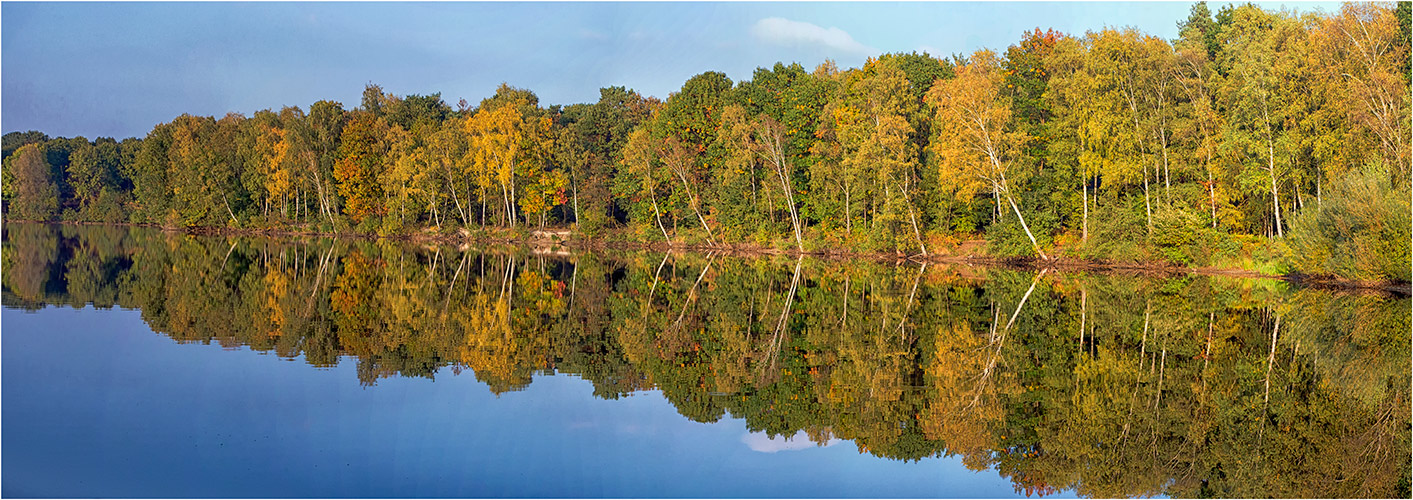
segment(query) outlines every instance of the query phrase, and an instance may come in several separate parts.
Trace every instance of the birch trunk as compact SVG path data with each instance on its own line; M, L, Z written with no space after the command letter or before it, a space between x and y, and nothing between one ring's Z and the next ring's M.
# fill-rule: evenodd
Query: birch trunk
M1216 205L1215 198L1215 184L1213 176L1209 168L1208 172L1209 178L1208 183L1210 200L1212 228L1215 229L1217 225Z
M449 191L452 195L455 205L462 220L465 225L469 227L469 218L467 213L463 208L455 189L454 185L451 182L449 174L448 177L448 185Z
M1322 210L1321 182L1320 175L1316 175L1316 186L1317 206L1317 210Z
M1151 203L1148 176L1148 171L1145 163L1143 175L1144 184L1145 206L1147 217L1147 229L1148 235L1151 239L1153 227Z
M230 217L233 222L238 222L231 209L225 193L222 193L223 201Z
M1273 143L1271 125L1269 115L1264 102L1262 112L1266 130L1266 140L1268 148L1268 171L1271 181L1271 189L1273 198L1274 224L1276 237L1283 237L1282 223L1281 219L1276 177L1275 171Z
M694 193L690 188L690 184L683 171L678 168L672 168L673 171L681 181L689 197L689 203L700 223L707 233L709 242L715 244L714 236L709 226L705 220L699 209L699 201Z
M1036 253L1044 260L1049 260L1048 256L1040 249L1037 241L1029 229L1015 202L1009 192L1007 190L1007 200L1018 218Z
M786 200L797 245L800 252L804 252L802 237L801 225L798 214L791 184L787 177L787 173L784 166L780 164L781 160L776 159L776 172L781 184L782 191L786 194Z
M1278 333L1280 324L1280 315L1275 315L1275 323L1272 334L1271 346L1265 377L1265 387L1264 402L1269 403L1270 376L1270 372L1273 364L1278 337Z
M1272 152L1269 161L1268 171L1270 174L1273 202L1275 233L1278 238L1283 238L1282 222L1277 185L1274 169L1273 145L1268 142L1268 150Z
M928 256L921 234L914 208L909 196L904 186L899 185L900 193L904 198L905 204L909 211L910 219L916 240L923 255ZM1027 233L1029 233L1027 228Z
M670 244L671 240L662 222L659 208L657 203L656 203L654 190L649 189L651 203L657 224L664 237L664 240Z
M1087 179L1082 181L1082 196L1083 206L1082 229L1082 241L1087 242L1088 232L1088 215L1089 209L1088 198Z
M851 236L851 220L852 222L851 208L852 204L850 187L846 181L844 190L845 194L845 217L846 235Z

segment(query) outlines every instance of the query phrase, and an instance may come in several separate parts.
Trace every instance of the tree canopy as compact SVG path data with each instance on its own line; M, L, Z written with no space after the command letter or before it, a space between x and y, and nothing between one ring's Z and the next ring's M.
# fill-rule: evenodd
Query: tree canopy
M848 70L827 62L814 70L782 62L734 82L720 71L698 73L661 101L622 87L602 88L598 103L544 106L533 91L504 84L478 104L446 105L441 93L396 95L370 83L356 109L331 101L219 118L182 115L136 140L53 138L36 131L5 134L1 184L8 214L14 218L398 235L421 232L482 234L558 226L592 238L607 232L677 246L753 245L802 252L833 250L911 254L950 252L967 241L984 240L991 256L1103 258L1221 267L1259 259L1268 273L1289 270L1367 280L1408 278L1409 246L1379 246L1377 240L1409 241L1406 223L1385 227L1377 221L1410 221L1409 9L1405 4L1349 3L1333 13L1299 15L1247 5L1211 8L1198 2L1178 24L1179 38L1167 41L1131 28L1072 34L1036 28L1007 48L941 58L926 53L884 54ZM1389 203L1341 199L1357 192ZM1330 231L1315 221L1348 221Z

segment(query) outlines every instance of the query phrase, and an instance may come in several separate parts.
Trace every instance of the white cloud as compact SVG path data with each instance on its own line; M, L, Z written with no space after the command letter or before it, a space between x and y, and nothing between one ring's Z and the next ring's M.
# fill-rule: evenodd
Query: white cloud
M876 54L877 50L860 43L845 31L835 27L825 28L810 23L775 17L758 20L751 29L752 35L761 40L782 45L805 46L819 46L852 54L869 55Z
M753 451L768 453L774 453L782 451L793 451L807 449L815 447L829 447L843 441L832 437L826 444L818 445L810 440L808 435L803 431L798 431L795 435L788 437L781 436L769 437L764 433L750 433L743 435L741 440Z

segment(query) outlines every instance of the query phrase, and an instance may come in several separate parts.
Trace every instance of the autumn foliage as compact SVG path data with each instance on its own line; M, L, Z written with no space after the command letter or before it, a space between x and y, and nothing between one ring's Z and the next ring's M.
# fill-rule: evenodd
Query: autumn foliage
M830 250L921 255L957 251L959 242L984 239L990 255L1159 261L1194 266L1244 266L1259 254L1260 271L1333 274L1362 279L1409 279L1397 252L1357 251L1333 242L1371 238L1371 224L1344 224L1337 234L1317 234L1313 220L1342 220L1349 192L1402 202L1382 206L1379 217L1409 221L1410 159L1409 8L1404 4L1348 3L1335 13L1302 14L1229 4L1215 12L1198 2L1170 41L1131 28L1069 34L1036 27L1011 46L944 58L924 53L882 54L855 68L775 64L737 82L717 71L701 72L661 101L622 87L605 88L595 103L544 106L532 91L503 84L479 103L446 104L439 94L398 96L371 84L351 111L331 101L220 118L183 115L134 140L51 139L36 132L6 134L3 192L10 212L18 218L137 222L190 227L274 228L382 234L492 232L556 225L586 237L613 232L624 238L682 246L751 245L805 253ZM1385 180L1354 189L1345 181L1355 174ZM1329 259L1294 258L1293 246Z

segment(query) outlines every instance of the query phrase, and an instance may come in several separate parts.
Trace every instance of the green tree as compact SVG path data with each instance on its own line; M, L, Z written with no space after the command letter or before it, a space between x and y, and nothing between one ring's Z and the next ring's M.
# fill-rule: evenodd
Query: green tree
M1297 140L1290 126L1295 96L1280 91L1283 79L1301 72L1297 46L1303 42L1304 31L1296 20L1287 15L1267 12L1248 4L1232 12L1232 24L1222 31L1223 42L1228 48L1220 65L1228 70L1221 93L1228 118L1223 129L1224 145L1253 159L1242 163L1246 169L1262 169L1266 175L1270 194L1271 235L1281 238L1284 234L1279 187L1290 167L1288 163L1289 151Z
M95 213L94 209L100 197L105 189L116 190L118 186L118 171L119 153L118 144L111 139L100 139L94 143L82 145L72 153L66 174L74 191L74 198L79 206L79 212L87 218L98 220L105 218L100 214Z
M58 189L51 175L51 167L38 145L25 145L16 150L15 159L11 165L14 171L15 181L15 197L12 203L14 214L23 219L45 221L57 216L58 204Z
M622 152L621 166L616 189L619 197L628 202L632 221L637 222L640 229L649 227L646 221L647 208L651 208L651 215L666 242L673 241L662 221L662 210L658 202L659 178L660 168L657 163L657 152L649 133L644 127L631 132ZM645 195L650 203L644 207L642 200Z
M605 226L616 219L620 207L615 203L611 188L618 174L617 170L630 134L634 129L648 120L661 103L654 98L644 97L634 91L621 87L600 88L600 99L592 105L566 107L564 114L572 124L565 126L576 131L577 141L588 155L584 169L576 169L570 180L584 207L574 216L582 229L586 223L596 228Z
M1401 1L1395 10L1384 4L1364 3L1345 3L1339 13L1316 21L1309 33L1309 62L1305 67L1323 78L1321 90L1334 95L1326 106L1347 115L1349 131L1361 139L1357 143L1379 153L1371 156L1390 166L1395 185L1406 185L1410 170L1409 117L1410 101L1406 71L1394 70L1399 67L1407 68L1409 47L1407 41L1407 6Z
M0 196L7 202L13 199L15 179L9 159L18 148L25 145L46 142L50 139L48 135L37 131L29 131L25 132L12 132L4 134L0 141L3 145L0 149L0 161L4 162L0 168Z
M829 119L834 123L824 134L834 136L837 142L839 163L845 177L859 182L860 197L872 228L868 236L888 249L898 249L898 234L908 226L920 251L926 254L918 212L913 202L919 190L917 171L919 164L912 137L914 131L908 121L917 108L917 103L910 94L906 75L892 62L871 61L862 68L846 75L842 99L829 108ZM852 225L853 186L845 188L846 208L846 232Z
M1176 122L1174 129L1175 139L1188 145L1187 150L1191 152L1190 159L1201 166L1201 172L1207 178L1203 186L1207 188L1210 224L1213 229L1218 228L1217 174L1223 170L1218 165L1217 151L1222 117L1217 111L1214 92L1218 84L1214 59L1220 47L1217 41L1217 26L1211 17L1204 1L1193 5L1189 18L1180 24L1180 37L1174 44L1176 63L1172 68L1173 78L1185 99L1187 120Z
M310 147L315 157L317 168L311 174L315 187L320 212L332 223L334 214L338 213L339 207L335 191L333 170L337 157L338 148L346 113L339 102L321 100L310 106L306 121L308 128Z

